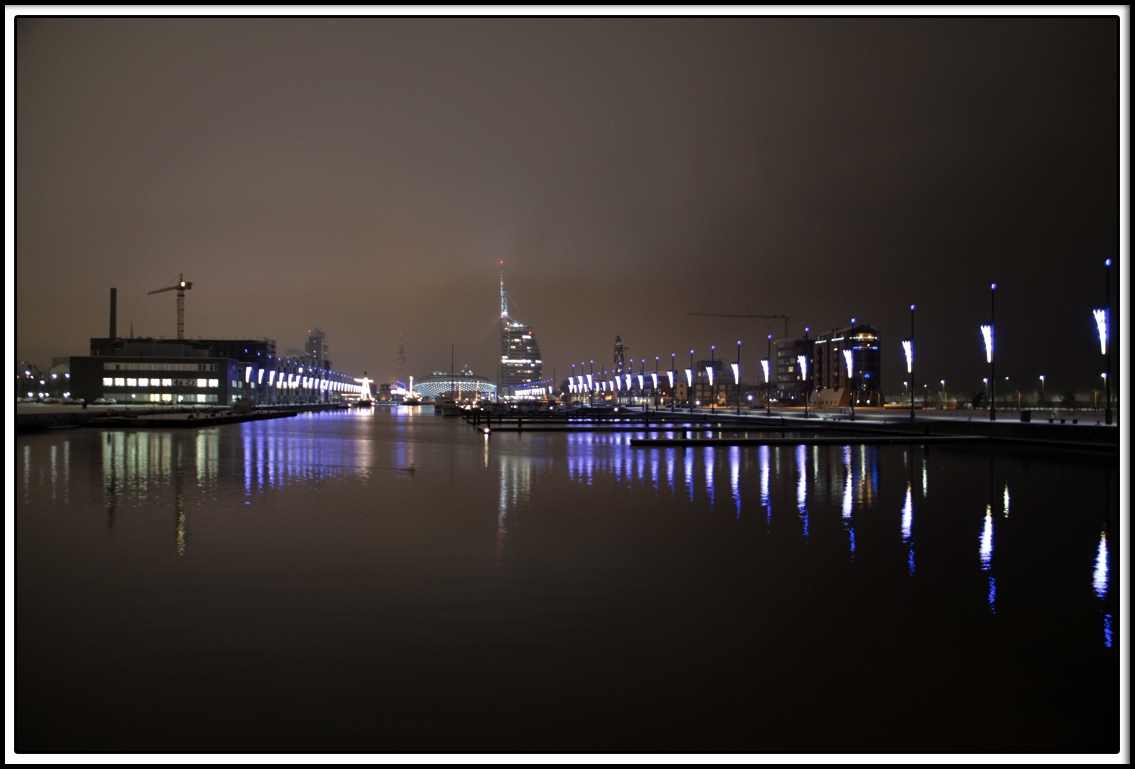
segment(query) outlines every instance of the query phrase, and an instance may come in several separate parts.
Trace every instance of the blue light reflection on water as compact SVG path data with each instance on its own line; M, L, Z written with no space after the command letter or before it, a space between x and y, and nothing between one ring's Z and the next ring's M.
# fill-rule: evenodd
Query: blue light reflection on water
M830 536L832 523L843 532L845 553L855 560L858 544L872 541L857 536L857 526L865 526L869 538L872 512L899 501L906 573L913 575L916 567L913 535L914 487L908 480L904 496L896 498L894 484L879 492L879 479L893 477L880 472L877 448L864 446L806 447L703 447L699 461L694 448L639 449L628 444L632 435L567 434L566 474L570 482L592 487L598 474L613 477L626 489L663 493L663 465L672 500L679 484L674 471L681 450L687 494L682 498L717 512L716 478L728 472L728 506L739 520L752 480L765 513L765 534L774 532L774 496L786 503L789 489L794 491L799 529L805 539ZM315 435L282 423L254 422L230 429L230 445L221 443L222 432L215 428L183 433L110 430L98 434L109 528L113 528L115 509L161 499L175 474L204 492L213 495L226 472L239 478L240 494L246 501L297 484L312 489L329 480L354 478L365 482L374 469L404 470L415 465L415 442L406 439L390 442L388 460L375 459L372 436L361 431L353 440ZM72 446L64 439L34 458L29 444L20 447L23 500L38 480L50 499L67 502L71 482ZM510 515L533 482L530 464L500 459L490 439L484 439L485 466L499 460L502 474L498 506L500 535L508 533ZM986 509L980 538L979 563L989 586L983 600L996 613L996 582L993 563L994 511L1000 501L1004 515L1009 514L1010 485L998 483L1004 487ZM1106 533L1101 533L1095 550L1092 590L1101 602L1109 597L1109 553ZM795 478L776 473L781 451L796 461ZM178 513L178 552L186 550L186 517ZM903 453L900 459L912 474L918 467L913 453ZM928 488L929 463L922 458L922 489ZM1104 613L1110 645L1112 613ZM756 459L750 475L747 458ZM923 539L922 548L935 542Z

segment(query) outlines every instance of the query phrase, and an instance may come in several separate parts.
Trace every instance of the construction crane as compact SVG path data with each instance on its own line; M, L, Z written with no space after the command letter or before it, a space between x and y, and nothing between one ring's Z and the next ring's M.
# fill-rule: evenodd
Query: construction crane
M147 294L155 294L173 290L177 290L177 339L184 339L184 303L185 291L192 288L192 283L184 280L183 274L179 274L178 278L165 287L152 291Z
M785 340L789 338L789 322L792 316L785 314L738 314L706 313L692 312L686 314L697 316L721 317L738 318L752 318L773 319L780 318L784 319L785 327L784 336Z

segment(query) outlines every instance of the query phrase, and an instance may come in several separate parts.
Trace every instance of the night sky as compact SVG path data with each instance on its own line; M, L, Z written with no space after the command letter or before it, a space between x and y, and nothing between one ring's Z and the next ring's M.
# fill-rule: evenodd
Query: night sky
M997 376L1033 390L1044 373L1050 391L1096 387L1104 367L1090 311L1105 301L1105 259L1120 257L1119 16L1057 18L629 19L107 19L17 18L15 61L15 356L45 366L52 356L88 354L89 337L107 335L109 288L117 286L119 335L175 336L175 295L146 295L182 273L195 285L186 297L186 336L275 338L280 352L303 343L314 325L325 330L336 370L390 378L403 333L410 375L450 368L450 354L495 381L501 259L514 316L534 326L548 376L566 377L580 360L609 364L616 333L635 359L707 357L711 343L731 359L741 338L743 378L756 382L768 332L783 337L783 322L690 317L689 312L790 314L793 336L867 320L882 333L884 390L902 393L902 346L916 302L916 378L975 393L988 372L979 327L990 318L990 282L997 282Z

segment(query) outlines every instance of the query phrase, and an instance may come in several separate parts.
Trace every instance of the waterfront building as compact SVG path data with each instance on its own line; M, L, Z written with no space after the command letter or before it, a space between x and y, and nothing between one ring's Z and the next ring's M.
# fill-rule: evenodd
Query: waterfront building
M541 380L542 370L542 362L538 343L531 327L509 316L507 295L504 289L502 272L501 283L501 348L499 393L502 397Z
M306 343L304 352L306 356L312 360L313 364L323 368L330 368L329 353L325 333L317 327L308 331L309 336Z
M322 361L302 354L277 356L275 342L268 339L217 339L91 338L90 356L73 356L71 362L72 396L91 401L100 398L113 399L120 403L195 404L229 405L243 399L258 405L333 402L358 391L358 382L353 378L319 365Z
M776 352L775 389L776 394L775 398L785 405L804 405L806 393L810 391L813 379L813 371L801 371L798 358L803 355L811 366L815 340L809 339L807 331L804 337L796 339L785 339L774 342Z
M812 377L816 391L811 404L819 408L832 407L844 408L851 405L853 398L856 405L881 406L879 338L878 331L868 324L860 323L818 335L814 344L812 358ZM852 370L849 376L846 352L850 352Z
M471 370L464 368L460 373L434 371L432 375L414 382L414 392L420 397L429 399L450 398L456 401L478 401L484 398L492 398L496 395L497 386L484 377L475 375Z

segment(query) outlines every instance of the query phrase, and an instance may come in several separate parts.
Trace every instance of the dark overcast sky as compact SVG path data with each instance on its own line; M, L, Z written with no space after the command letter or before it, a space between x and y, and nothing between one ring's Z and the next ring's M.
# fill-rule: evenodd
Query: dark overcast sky
M516 316L534 326L549 377L584 359L608 362L616 333L638 358L719 347L730 356L743 338L748 372L764 354L767 322L690 317L686 312L790 313L793 335L867 319L882 332L884 389L902 390L901 340L909 333L909 304L917 303L917 377L974 392L987 372L978 326L989 318L990 282L997 281L998 372L1034 387L1040 373L1057 389L1092 386L1103 368L1090 311L1104 302L1104 258L1119 256L1119 18L860 19L16 19L16 356L42 364L53 355L87 354L88 338L107 334L109 287L118 287L120 334L174 336L175 296L146 296L182 271L195 285L186 298L187 336L273 337L281 350L302 344L312 325L326 330L336 369L391 377L401 332L413 375L449 368L451 342L462 362L495 379L499 259Z

